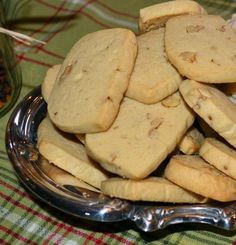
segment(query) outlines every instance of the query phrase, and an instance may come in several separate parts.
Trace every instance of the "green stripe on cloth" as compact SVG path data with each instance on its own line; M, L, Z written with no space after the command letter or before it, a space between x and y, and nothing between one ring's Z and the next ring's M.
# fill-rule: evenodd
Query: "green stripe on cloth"
M172 245L179 244L183 245L222 244L231 244L236 238L236 232L222 231L208 227L205 232L198 224L170 226L163 230L151 233L146 233L139 231L132 222L121 222L109 224L92 222L72 217L53 208L33 197L29 191L25 189L16 176L13 168L8 159L5 148L5 130L11 111L1 119L0 126L0 244L67 244L71 245L82 244L109 244L113 245L126 244L134 245L153 244L158 245L167 244ZM23 76L23 85L19 101L33 88L42 82L48 68L55 64L61 63L69 50L76 41L87 33L111 27L127 27L138 33L137 25L139 9L163 1L151 0L131 0L127 1L95 0L21 0L4 0L10 16L17 14L15 19L9 19L9 26L13 29L43 41L47 41L46 45L27 46L15 41L14 46ZM236 10L236 2L219 0L198 0L211 14L219 14L228 19Z

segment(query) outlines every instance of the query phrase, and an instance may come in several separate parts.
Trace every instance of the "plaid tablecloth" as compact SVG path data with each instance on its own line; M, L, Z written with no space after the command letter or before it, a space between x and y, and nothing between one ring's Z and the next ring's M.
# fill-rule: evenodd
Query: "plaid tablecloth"
M109 224L93 222L71 217L45 204L31 196L18 180L6 153L4 141L6 124L11 111L6 116L0 119L0 244L128 244L217 244L232 244L236 239L236 231L232 232L224 231L198 224L172 226L162 231L151 233L140 232L131 222L125 222ZM159 2L158 0L30 0L3 0L8 12L8 23L10 28L17 31L47 42L47 45L26 46L18 42L14 43L17 56L22 70L23 84L20 99L33 88L41 83L47 69L55 64L61 63L71 46L81 37L89 32L111 27L127 27L138 33L137 24L138 12L140 8ZM236 1L225 0L202 0L198 1L211 13L219 14L228 19L236 10Z

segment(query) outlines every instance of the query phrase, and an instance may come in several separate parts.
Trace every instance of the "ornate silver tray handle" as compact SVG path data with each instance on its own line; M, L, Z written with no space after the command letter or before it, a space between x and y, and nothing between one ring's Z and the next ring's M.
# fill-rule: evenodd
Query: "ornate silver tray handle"
M6 133L6 146L9 157L14 167L19 178L28 189L42 200L50 205L74 216L91 220L105 222L114 222L124 220L132 220L143 231L149 232L165 228L170 225L185 223L204 223L224 229L228 230L232 230L236 228L236 203L217 203L197 205L165 205L158 203L153 204L144 202L140 203L130 202L114 198L110 198L98 193L70 185L60 185L49 178L45 172L41 169L41 164L44 160L38 151L36 146L37 138L36 134L38 125L45 116L47 111L46 104L41 95L41 88L38 87L28 94L24 99L15 109L9 120Z
M140 207L140 209L136 208L134 213L131 219L135 221L136 225L143 231L153 231L157 230L162 229L170 225L185 223L202 223L210 225L228 230L232 230L236 228L236 207L235 203L221 205L218 203L214 205L186 205L166 206L156 207L158 206L150 207Z

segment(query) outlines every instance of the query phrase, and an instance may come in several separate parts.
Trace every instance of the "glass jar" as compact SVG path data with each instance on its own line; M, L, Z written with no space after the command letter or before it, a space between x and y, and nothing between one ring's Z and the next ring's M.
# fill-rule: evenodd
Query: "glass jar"
M13 106L15 104L20 93L22 82L21 77L21 73L19 65L17 62L13 47L13 44L11 38L5 34L0 33L0 118L8 112ZM0 1L0 26L6 28L5 19L6 14L5 12L4 5Z

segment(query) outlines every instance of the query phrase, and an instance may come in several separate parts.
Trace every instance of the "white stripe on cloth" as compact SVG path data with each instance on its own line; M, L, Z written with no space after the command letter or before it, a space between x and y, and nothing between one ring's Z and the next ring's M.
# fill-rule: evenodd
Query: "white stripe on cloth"
M89 3L86 7L102 18L107 21L109 21L114 24L120 25L121 26L130 28L134 30L137 30L138 28L137 24L124 20L116 18L111 15L109 15L105 13L100 9L98 8L94 5L90 4L89 6ZM77 5L78 4L85 4L88 2L85 0L67 0L67 2Z
M19 215L18 214L9 212L7 209L0 207L0 218L4 217L4 219L15 225L16 225L22 228L28 232L33 234L37 232L37 234L35 234L45 240L49 238L51 242L55 242L59 240L63 241L64 244L75 245L77 244L76 241L66 239L66 238L59 234L55 234L55 233L48 230L42 227L38 224L34 222L29 222L29 220L25 218L23 218Z

